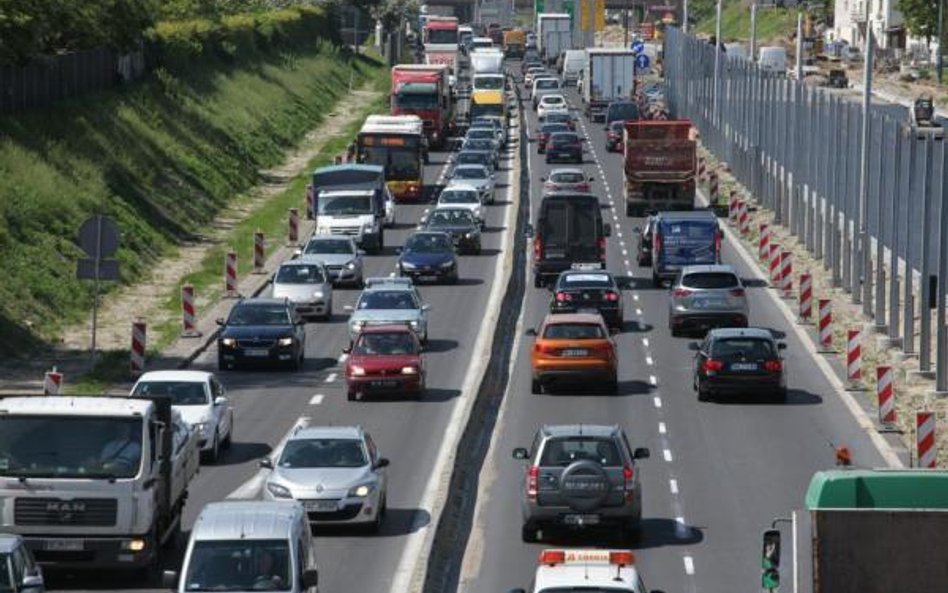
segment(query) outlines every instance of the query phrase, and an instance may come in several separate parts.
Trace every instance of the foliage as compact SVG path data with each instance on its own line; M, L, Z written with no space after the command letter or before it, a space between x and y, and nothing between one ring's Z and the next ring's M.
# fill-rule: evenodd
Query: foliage
M899 0L898 6L908 29L914 36L924 38L929 41L937 35L938 5L938 0Z
M375 8L373 12L373 16L382 23L382 27L384 31L394 31L402 22L415 22L420 11L420 5L419 0L382 0Z

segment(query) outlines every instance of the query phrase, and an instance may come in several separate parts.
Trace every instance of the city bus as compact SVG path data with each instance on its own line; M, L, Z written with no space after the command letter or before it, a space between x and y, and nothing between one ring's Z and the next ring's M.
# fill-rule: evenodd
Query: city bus
M423 177L428 149L421 118L415 115L369 115L357 137L357 158L360 163L384 166L387 187L397 201L418 200L423 198Z

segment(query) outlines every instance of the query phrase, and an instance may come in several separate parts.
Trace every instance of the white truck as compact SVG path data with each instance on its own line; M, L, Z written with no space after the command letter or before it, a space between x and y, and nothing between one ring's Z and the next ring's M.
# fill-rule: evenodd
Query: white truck
M0 531L20 534L39 562L48 566L77 569L134 569L146 573L158 567L163 546L176 544L181 527L180 522L189 486L199 467L198 437L172 407L170 398L54 397L10 397L0 401Z
M603 121L609 103L622 100L631 100L634 93L635 61L636 55L631 50L622 48L591 48L586 49L588 60L583 72L582 87L582 98L586 117L594 121Z
M502 50L494 48L483 48L471 52L470 57L471 71L474 76L481 74L502 74L504 56Z
M542 58L549 64L554 64L562 50L572 49L571 16L566 13L538 13L536 25L538 50Z

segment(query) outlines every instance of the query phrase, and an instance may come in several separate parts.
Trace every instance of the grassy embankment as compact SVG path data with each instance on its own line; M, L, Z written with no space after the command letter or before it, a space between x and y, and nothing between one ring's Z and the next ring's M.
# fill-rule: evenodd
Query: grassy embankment
M780 8L759 8L757 12L757 33L758 45L769 43L782 38L787 39L796 29L796 12L790 9ZM726 2L722 10L722 37L725 41L738 40L746 40L750 39L751 23L751 11L741 0ZM706 8L703 3L698 6L701 10L699 22L696 29L699 34L710 35L715 34L715 11L713 3L708 3Z

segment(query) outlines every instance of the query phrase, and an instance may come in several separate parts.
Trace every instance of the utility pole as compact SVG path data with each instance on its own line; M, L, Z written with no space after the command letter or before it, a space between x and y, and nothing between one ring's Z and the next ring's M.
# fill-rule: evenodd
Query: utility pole
M751 62L755 62L756 48L757 26L757 5L756 1L751 6L751 26L749 50L749 54Z
M716 15L716 30L713 49L714 53L713 88L712 115L712 125L717 125L718 102L719 88L720 56L721 30L722 8L722 0L717 0Z
M852 282L862 282L861 288L853 287L852 296L853 303L871 303L871 283L867 280L871 269L871 252L868 234L869 170L869 142L872 77L874 57L873 44L873 31L869 17L869 2L866 2L866 45L865 50L862 113L860 180L859 224L858 257L853 257L853 271Z
M627 4L623 11L624 23L624 40L623 47L628 49L629 45L629 34L630 22L631 0Z
M798 12L796 35L797 35L796 54L796 70L797 80L802 82L804 78L803 73L803 12Z
M943 82L943 57L945 53L944 32L944 13L946 0L939 0L937 35L938 37L938 52L936 60L937 79L940 86Z
M687 34L689 27L689 4L688 0L683 0L683 14L682 31Z

